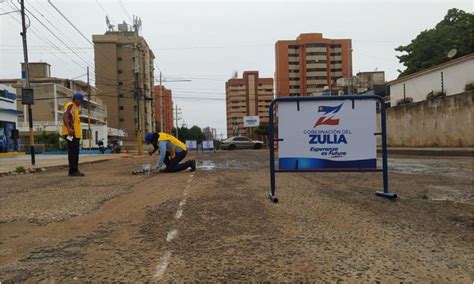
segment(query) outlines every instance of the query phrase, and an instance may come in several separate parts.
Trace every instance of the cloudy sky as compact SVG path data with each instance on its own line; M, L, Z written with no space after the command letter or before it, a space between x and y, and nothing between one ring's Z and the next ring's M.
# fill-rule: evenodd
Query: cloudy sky
M301 33L318 32L329 38L350 38L353 42L353 71L382 70L386 72L386 80L397 78L397 69L404 69L398 63L394 47L408 43L421 31L431 28L443 18L449 8L459 8L472 13L474 4L469 0L421 1L417 0L367 1L347 0L313 1L189 1L83 0L51 0L90 41L93 35L106 32L105 15L109 15L113 24L129 20L131 14L141 17L143 23L142 34L156 55L155 65L156 69L155 77L159 78L160 70L166 80L165 86L173 90L174 101L181 109L183 119L180 124L214 127L225 136L225 82L236 69L240 76L244 70L259 70L262 77L274 77L274 44L277 40L294 39ZM84 73L88 64L93 70L93 47L63 19L46 0L27 0L26 6L35 17L29 16L31 23L28 35L30 61L45 61L52 65L52 76L85 79ZM22 57L19 13L3 14L15 10L16 0L0 0L0 51L0 78L19 78ZM172 82L180 80L192 80L189 82Z

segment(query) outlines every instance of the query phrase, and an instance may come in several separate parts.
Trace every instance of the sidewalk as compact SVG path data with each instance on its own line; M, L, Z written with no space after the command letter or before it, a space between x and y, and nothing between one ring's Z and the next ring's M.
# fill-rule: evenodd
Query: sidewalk
M474 148L467 147L465 148L420 148L398 147L388 147L388 154L410 155L429 156L452 156L473 157L474 155ZM382 152L381 147L379 147L377 152L380 153Z
M61 167L67 167L68 163L67 155L50 155L38 154L35 156L36 160L35 166L32 166L31 163L30 155L26 155L17 157L4 157L0 158L0 176L9 172L13 172L18 167L23 167L26 169L33 169ZM80 155L79 163L82 164L105 161L113 159L128 157L131 155L125 154L87 154L85 155Z

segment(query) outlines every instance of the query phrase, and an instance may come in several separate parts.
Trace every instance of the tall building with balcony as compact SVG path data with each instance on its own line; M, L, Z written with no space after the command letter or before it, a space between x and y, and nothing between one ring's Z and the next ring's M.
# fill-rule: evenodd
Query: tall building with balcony
M154 86L155 105L155 109L156 123L157 128L161 127L160 119L163 119L163 128L161 131L168 133L172 133L173 123L173 110L172 91L168 89L161 85L156 85L158 86Z
M154 54L143 37L138 34L137 28L131 29L127 24L119 24L119 31L108 31L102 35L93 35L95 58L95 77L96 86L100 91L98 95L108 107L108 122L111 127L123 130L128 133L128 137L125 141L125 146L135 143L138 129L142 130L142 136L146 131L156 131L155 120L155 107L153 98L154 74Z
M340 78L352 77L352 44L350 39L325 39L321 33L299 34L296 40L280 40L275 43L276 66L275 78L276 84L276 97L295 96L304 96L322 93L326 86L331 93L336 93L339 89L336 84L336 80Z
M83 146L86 146L86 142L89 118L90 117L93 142L91 146L95 148L99 139L103 139L105 144L107 141L107 134L109 130L107 126L107 106L103 104L102 100L96 96L98 90L94 87L90 86L90 102L88 98L89 87L85 82L78 80L72 80L63 78L51 77L50 64L43 62L29 63L30 77L30 85L34 92L35 103L32 108L34 123L33 127L36 134L44 132L49 133L59 133L65 104L71 101L74 93L79 92L85 94L85 100L80 109L80 114L81 124L83 131ZM18 118L18 128L20 132L20 138L24 141L29 132L29 122L27 107L21 104L21 100L16 102L18 110L22 111ZM24 80L18 78L14 79L0 79L0 84L4 84L16 89L16 94L21 94L21 90L24 86Z
M259 78L259 71L244 71L242 78L237 78L229 79L226 83L226 103L227 125L227 137L242 135L246 135L250 137L254 136L250 129L244 127L243 118L245 116L259 116L260 123L268 123L269 119L268 113L269 105L272 100L274 95L273 90L273 78Z

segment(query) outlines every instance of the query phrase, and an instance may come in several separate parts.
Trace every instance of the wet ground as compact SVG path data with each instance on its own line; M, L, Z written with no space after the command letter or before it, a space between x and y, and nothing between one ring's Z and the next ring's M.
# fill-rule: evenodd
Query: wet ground
M331 173L277 174L278 205L271 203L267 198L269 178L267 152L250 150L213 153L198 156L198 171L170 174L132 175L132 171L146 164L154 164L155 157L127 158L82 166L87 178L69 179L64 169L19 176L0 177L0 203L0 282L52 280L63 282L92 280L97 281L274 281L419 282L470 283L474 278L474 210L473 161L469 158L422 158L401 156L390 159L390 190L401 196L396 202L376 197L373 192L381 189L381 173Z

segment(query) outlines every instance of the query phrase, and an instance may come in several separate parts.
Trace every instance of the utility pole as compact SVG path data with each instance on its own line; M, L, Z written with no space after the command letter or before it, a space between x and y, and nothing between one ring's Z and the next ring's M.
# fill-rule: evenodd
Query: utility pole
M162 74L160 71L160 88L159 97L160 103L159 101L160 107L159 105L160 113L160 131L163 132L164 132L164 121L163 123L164 116L163 111L163 107L164 93L163 95L164 89L162 83Z
M20 4L21 4L22 31L21 33L23 46L24 59L25 69L26 89L30 89L29 72L28 50L27 47L26 25L25 22L25 13L24 0L21 0ZM31 103L28 104L29 133L29 139L31 159L31 163L34 167L35 163L34 139L33 124L33 117ZM22 95L23 97L23 92Z
M137 145L138 155L142 155L142 136L141 132L140 111L140 94L138 78L139 73L138 54L138 47L136 42L135 44L135 58L134 62L135 64L134 68L135 78L135 88L134 92L136 101L137 111Z
M87 78L88 96L88 134L89 150L91 150L92 143L91 142L91 103L91 93L90 89L89 72L89 66L87 66Z
M178 140L179 136L178 129L179 127L178 122L179 118L178 115L182 113L177 112L181 110L180 107L179 109L176 103L175 108L175 113L176 129L176 137Z

